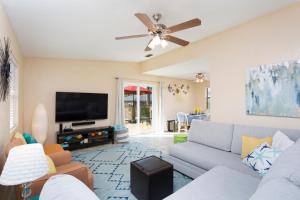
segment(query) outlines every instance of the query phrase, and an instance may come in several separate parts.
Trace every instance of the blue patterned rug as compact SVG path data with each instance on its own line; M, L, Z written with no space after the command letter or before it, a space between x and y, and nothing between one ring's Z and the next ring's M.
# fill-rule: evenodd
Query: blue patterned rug
M81 162L88 166L91 170L94 176L94 190L98 197L102 200L110 200L114 199L123 200L136 200L136 198L131 194L130 189L130 162L145 157L153 155L163 158L162 152L153 148L149 148L140 143L134 142L129 144L117 145L109 145L105 146L92 150L86 150L73 152L73 159L77 161ZM192 181L192 179L174 170L174 191L176 191L187 184Z

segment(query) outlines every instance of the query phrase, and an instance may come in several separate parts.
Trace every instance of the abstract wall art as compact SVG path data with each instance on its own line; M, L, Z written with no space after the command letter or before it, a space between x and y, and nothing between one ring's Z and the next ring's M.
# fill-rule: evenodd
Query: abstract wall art
M248 115L274 116L281 117L285 117L300 118L300 60L294 60L278 64L262 65L256 68L252 68L248 70L247 74L246 85L246 111Z

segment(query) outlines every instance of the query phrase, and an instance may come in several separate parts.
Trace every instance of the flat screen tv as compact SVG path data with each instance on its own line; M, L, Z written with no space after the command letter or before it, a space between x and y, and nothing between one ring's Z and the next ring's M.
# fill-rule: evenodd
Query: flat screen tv
M88 120L107 119L108 101L108 94L92 93L83 93L61 92L56 92L56 116L55 118L56 122L62 122L81 121Z

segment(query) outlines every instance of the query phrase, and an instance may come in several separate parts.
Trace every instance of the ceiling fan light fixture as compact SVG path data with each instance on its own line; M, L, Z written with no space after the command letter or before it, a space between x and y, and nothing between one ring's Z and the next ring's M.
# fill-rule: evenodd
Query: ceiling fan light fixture
M145 51L149 51L154 49L155 47L160 45L163 49L167 47L169 42L174 43L180 46L186 46L190 43L187 41L171 35L170 34L180 31L192 28L201 25L201 20L197 18L195 18L191 20L168 27L165 25L159 22L161 18L161 14L157 13L153 15L154 22L149 18L147 14L143 13L135 13L134 15L136 16L138 20L144 24L148 31L148 33L146 34L132 35L129 36L115 37L116 40L130 39L135 38L139 38L144 37L151 36L151 42L149 42L148 46L143 50Z
M199 74L196 74L195 78L195 82L198 83L203 83L205 79L206 81L207 79L207 78L206 74L202 73L197 73Z
M159 36L157 35L155 35L153 39L153 42L155 46L159 45L161 42L161 40Z
M149 43L148 47L152 50L154 49L156 45L155 44L154 40L153 40Z
M161 39L161 46L162 48L166 48L168 46L168 42L167 41L163 39L162 41Z

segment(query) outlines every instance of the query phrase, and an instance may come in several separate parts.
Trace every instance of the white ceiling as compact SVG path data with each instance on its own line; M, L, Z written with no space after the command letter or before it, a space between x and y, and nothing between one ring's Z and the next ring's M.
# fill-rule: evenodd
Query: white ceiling
M209 67L207 62L203 59L194 59L196 60L192 60L185 62L184 62L153 70L145 72L145 74L152 75L177 78L189 80L194 80L197 73L204 73L208 75L209 71Z
M287 5L299 1L297 0L202 0L178 0L174 1L170 0L42 0L2 0L6 11L10 19L21 45L24 55L31 57L54 57L84 59L110 60L127 61L140 61L145 60L146 53L143 51L149 40L146 38L142 38L120 41L115 41L113 37L118 36L146 33L146 29L142 23L135 18L134 13L138 12L142 12L146 13L150 16L157 12L162 13L163 15L161 22L169 26L197 17L202 20L202 26L179 32L174 35L192 42L229 28ZM152 52L155 56L179 47L175 45L169 45L165 50L157 49Z

